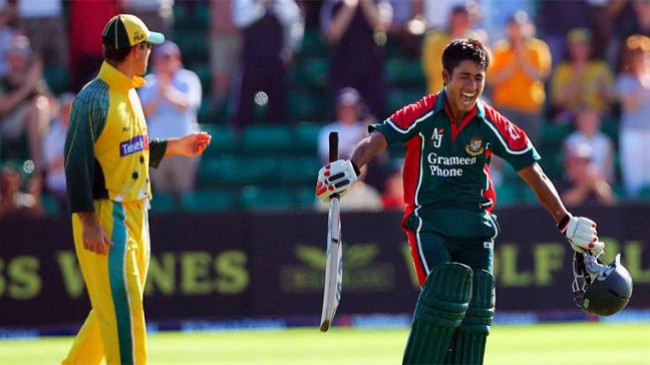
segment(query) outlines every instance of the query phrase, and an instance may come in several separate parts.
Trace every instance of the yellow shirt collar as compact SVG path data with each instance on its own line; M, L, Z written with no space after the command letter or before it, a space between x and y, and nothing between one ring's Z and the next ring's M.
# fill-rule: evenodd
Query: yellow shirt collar
M112 66L108 63L104 61L100 69L99 74L99 78L103 80L107 83L112 87L115 87L126 91L132 88L137 88L145 85L145 81L142 77L136 76L130 78Z

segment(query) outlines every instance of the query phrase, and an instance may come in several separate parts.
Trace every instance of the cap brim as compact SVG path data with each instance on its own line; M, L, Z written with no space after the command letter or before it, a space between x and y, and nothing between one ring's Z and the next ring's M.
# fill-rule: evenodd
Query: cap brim
M155 32L151 32L150 30L150 34L149 36L146 40L146 42L154 44L160 44L164 42L165 40L165 36L161 33Z

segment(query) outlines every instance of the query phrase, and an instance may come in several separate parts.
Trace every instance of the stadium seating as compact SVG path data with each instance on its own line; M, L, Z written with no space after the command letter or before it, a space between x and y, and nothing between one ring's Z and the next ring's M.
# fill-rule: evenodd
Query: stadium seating
M248 127L242 132L241 141L240 152L247 154L273 153L286 152L290 150L294 141L291 126L280 124L274 124L272 125L253 125Z
M182 196L181 199L183 210L189 212L215 212L235 209L237 206L237 194L233 192L225 190L198 190L198 191L187 193Z
M650 201L650 186L646 186L642 188L639 193L639 198L642 200L646 201Z
M43 194L41 197L41 204L44 209L46 214L49 215L58 215L60 212L60 208L58 203L54 196L47 194Z
M286 124L253 124L236 132L228 123L228 99L215 102L211 95L212 76L209 62L210 50L209 22L211 18L209 2L177 2L174 7L174 28L171 39L176 40L181 50L185 67L197 73L203 88L203 102L198 112L199 127L212 135L213 141L201 159L197 180L197 191L179 198L155 192L151 211L158 213L178 211L219 211L229 209L310 209L314 208L313 181L320 165L317 153L317 139L322 126L333 119L333 96L328 87L329 49L317 28L306 28L301 51L296 54L290 67L289 118ZM420 59L407 56L394 39L389 38L386 45L386 61L385 76L388 87L387 113L419 100L425 92L425 80ZM562 143L573 130L572 124L559 124L547 119L543 124L539 141L535 144L543 158L540 163L551 179L557 183L562 179L563 169ZM505 166L503 183L497 189L499 206L534 202L535 197L510 167ZM49 68L44 70L44 77L56 95L71 88L68 70ZM29 158L26 138L10 144L0 140L0 156L5 159L9 158L23 160ZM602 131L617 143L619 123L615 117L603 121ZM43 195L43 204L49 214L56 214L58 207L51 196ZM625 199L625 193L620 182L612 187L619 198ZM391 157L404 155L404 147L397 146L391 150ZM256 119L266 110L266 105L255 105ZM642 199L650 200L650 186L641 192ZM621 178L618 154L615 159L618 182Z
M293 195L289 189L275 188L268 188L256 186L246 186L242 189L241 200L241 207L247 210L284 210L296 207L296 204Z

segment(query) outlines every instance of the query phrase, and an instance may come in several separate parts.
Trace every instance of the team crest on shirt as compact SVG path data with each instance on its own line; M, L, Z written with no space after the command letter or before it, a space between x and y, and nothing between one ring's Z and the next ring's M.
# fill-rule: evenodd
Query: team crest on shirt
M484 148L482 143L482 139L479 137L473 137L468 145L466 145L466 152L472 156L477 156L483 153L484 152Z
M444 129L442 128L434 128L430 143L434 148L438 148L441 146L443 135Z

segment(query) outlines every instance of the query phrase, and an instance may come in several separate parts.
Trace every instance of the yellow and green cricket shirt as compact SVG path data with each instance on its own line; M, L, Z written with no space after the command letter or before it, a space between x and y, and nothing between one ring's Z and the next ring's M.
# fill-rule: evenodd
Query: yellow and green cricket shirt
M142 297L148 267L150 246L147 217L147 207L151 194L149 178L149 166L156 167L164 156L167 145L165 141L148 141L147 128L141 105L135 89L145 83L141 77L130 78L105 62L101 67L98 77L84 87L73 103L65 146L65 166L68 196L71 209L75 248L92 305L92 309L63 364L98 363L105 357L107 363L144 364L147 360L146 329ZM94 212L103 229L112 242L107 255L100 255L86 249L83 242L83 230L78 212Z
M65 144L65 165L69 203L72 212L93 211L93 199L108 199L118 202L127 202L151 199L151 191L149 177L149 166L157 167L165 153L166 141L149 141L147 134L147 127L141 105L135 88L143 86L145 82L141 77L130 78L105 62L101 67L98 77L85 86L77 96L72 106L69 126Z

